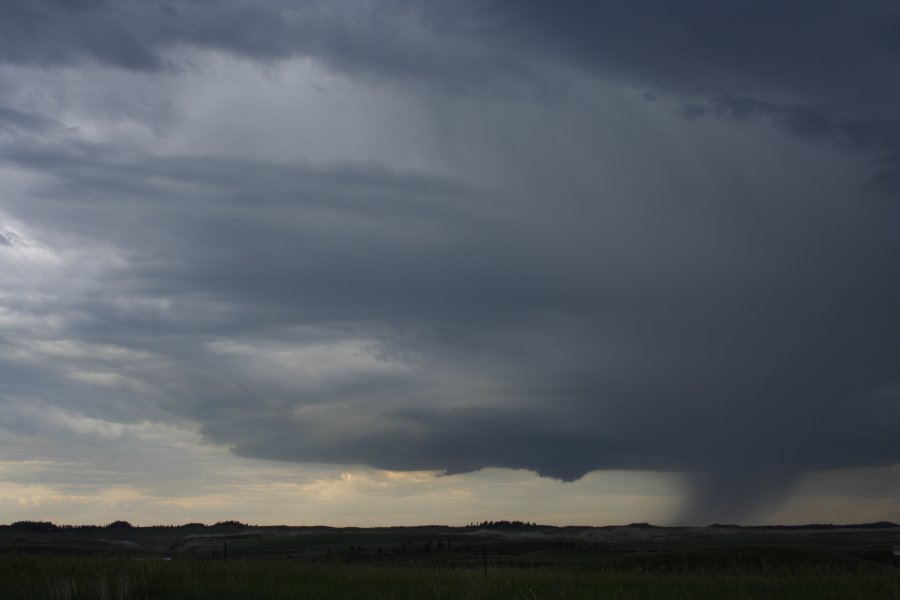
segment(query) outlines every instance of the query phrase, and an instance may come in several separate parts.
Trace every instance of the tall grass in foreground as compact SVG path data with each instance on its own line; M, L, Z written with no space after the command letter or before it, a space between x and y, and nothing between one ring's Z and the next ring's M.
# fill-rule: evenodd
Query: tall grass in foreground
M6 600L37 599L60 600L93 599L105 600L194 598L215 600L307 598L324 599L507 599L686 599L697 598L740 599L840 599L897 600L900 596L900 569L874 567L856 571L830 567L798 567L661 570L613 569L590 570L559 567L522 568L492 567L485 576L483 570L397 566L309 564L286 561L228 561L227 570L223 562L135 560L96 557L12 556L0 556L0 596Z

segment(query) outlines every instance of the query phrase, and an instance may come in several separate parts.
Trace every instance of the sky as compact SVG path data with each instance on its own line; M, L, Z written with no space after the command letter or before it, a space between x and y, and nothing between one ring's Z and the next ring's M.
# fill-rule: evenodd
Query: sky
M888 1L605 0L601 2L517 0L6 0L0 4L0 521L177 523L234 519L250 523L394 525L516 519L552 524L602 525L644 521L665 525L900 521L900 76L900 6Z

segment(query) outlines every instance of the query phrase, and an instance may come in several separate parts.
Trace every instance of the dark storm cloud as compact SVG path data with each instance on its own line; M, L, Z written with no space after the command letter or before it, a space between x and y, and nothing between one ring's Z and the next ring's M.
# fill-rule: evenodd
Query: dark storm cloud
M598 73L689 95L782 97L787 96L796 101L814 101L840 113L862 111L882 117L896 118L894 100L900 93L900 82L885 76L896 60L897 35L900 12L896 6L878 0L849 4L840 1L808 2L755 2L706 0L687 2L609 0L605 2L551 3L539 1L501 1L483 3L493 8L497 33L534 49Z
M884 152L896 147L900 138L900 125L889 120L861 119L851 119L837 117L824 110L808 105L782 105L746 98L712 98L705 107L689 103L685 108L685 115L689 118L712 116L735 119L740 121L769 120L781 130L814 143L831 143L857 150Z
M804 198L783 197L777 211L751 225L732 218L728 207L711 222L684 213L672 224L665 197L633 214L635 232L677 230L678 242L622 234L615 223L603 224L604 205L579 206L579 220L561 225L554 215L571 201L541 207L524 200L499 200L445 177L368 165L308 165L209 157L162 157L114 147L19 144L2 152L6 162L53 175L14 211L31 222L65 221L67 235L115 242L135 254L123 269L114 267L96 284L119 302L72 294L63 306L81 317L68 322L69 334L93 343L118 343L173 360L159 372L134 374L151 385L164 411L202 422L204 434L246 456L304 462L360 463L389 469L433 469L454 473L493 466L531 469L543 475L572 481L595 469L660 469L695 472L691 479L698 500L684 519L741 518L749 508L777 502L800 471L892 463L899 459L895 439L898 317L897 238L875 207L848 210L844 200L811 218ZM377 364L328 376L284 373L265 363L288 347L324 347L324 361L340 362L330 347L358 338ZM89 414L135 420L147 412L116 406L109 390L94 398L85 390L75 395ZM245 340L235 352L208 347L209 336ZM175 302L159 313L128 303L150 297ZM44 395L74 395L61 377ZM224 313L203 315L204 299L216 298ZM288 364L303 365L305 357L288 353Z
M205 436L252 457L464 472L491 466L528 469L567 481L599 468L687 471L695 500L684 520L739 519L768 503L777 504L803 471L900 462L896 423L900 422L900 297L898 215L859 188L851 197L838 189L845 154L877 161L870 188L900 190L896 9L884 3L800 2L481 2L413 3L95 2L6 1L0 8L0 59L24 67L77 69L85 59L163 79L166 73L191 68L189 46L265 61L308 55L352 78L440 84L439 89L468 90L454 101L477 113L488 81L509 75L522 84L540 72L566 71L570 84L510 127L453 116L432 88L410 91L447 121L446 131L470 135L464 153L493 149L489 164L515 177L482 186L455 175L363 162L311 162L209 153L162 152L120 139L102 141L18 105L0 109L2 166L35 177L25 193L9 193L2 208L34 229L33 239L0 222L0 259L8 260L8 284L29 293L0 295L12 334L0 359L7 405L31 396L117 421L185 419L201 424ZM607 140L583 77L623 82L683 108L689 123L765 124L805 143L837 149L826 174L802 163L777 170L796 150L757 148L730 129L721 153L748 145L747 181L729 180L720 187L696 183L679 162L666 166L662 142L637 125L619 154L649 157L627 166L629 182L659 181L658 187L605 188L615 175L594 156ZM38 343L58 338L79 340L72 349ZM552 122L563 145L538 122Z
M895 108L900 101L900 79L894 76L900 27L900 9L884 2L724 2L610 1L590 3L554 3L542 1L466 0L459 2L314 2L299 4L276 1L176 2L13 0L0 7L0 58L16 63L52 65L77 62L84 57L135 71L184 68L178 46L223 50L253 59L276 60L298 56L311 57L353 75L440 84L441 89L480 90L508 78L534 80L544 64L558 64L630 83L650 91L713 99L715 114L740 118L765 113L786 132L811 140L838 135L882 163L871 180L872 187L896 194L900 128ZM698 117L695 104L689 113Z
M458 205L472 193L464 185L448 178L414 171L391 169L376 163L361 164L348 162L319 166L298 162L290 164L220 156L155 156L122 146L78 143L50 145L24 142L0 148L0 156L8 163L38 170L51 170L65 186L95 190L108 198L116 199L110 192L118 190L141 197L157 197L161 203L179 201L166 194L167 186L187 186L192 193L211 203L233 206L261 204L271 208L281 203L336 210L377 205L379 211L395 209L399 212L411 214L454 209L464 214L465 208ZM437 198L437 202L416 202L417 198ZM448 198L458 200L453 204L446 202Z
M614 0L592 3L553 3L540 1L466 0L459 2L310 2L300 4L276 1L173 2L14 0L3 3L2 57L12 62L56 64L91 58L126 68L153 69L166 64L165 54L178 44L225 50L253 58L276 59L299 55L320 58L340 67L392 76L446 79L483 71L533 72L528 63L551 60L630 80L642 85L689 94L746 95L748 91L768 95L790 94L796 101L820 100L836 111L860 110L893 118L900 82L884 76L895 63L900 16L899 9L885 2L752 2L706 0L688 3Z
M524 48L537 48L603 76L617 78L654 91L707 99L708 106L689 105L685 115L695 117L709 113L739 119L764 117L785 132L811 142L832 141L871 155L878 164L869 186L896 196L900 193L896 174L900 168L900 121L895 107L900 103L900 78L895 77L900 26L900 8L883 2L718 2L614 1L562 5L538 1L489 3L503 16L500 36L515 40Z
M3 106L0 106L0 133L5 132L9 134L28 132L41 132L58 127L60 125L55 120L42 115L23 111Z
M81 56L95 57L122 67L141 69L156 68L160 60L141 38L136 15L116 9L116 3L109 3L102 0L88 0L69 2L54 0L41 0L35 3L24 0L13 0L4 4L2 9L2 42L0 50L5 61L24 63L51 64L69 63Z
M693 119L712 116L743 121L761 120L770 122L780 130L809 142L817 144L829 143L853 151L858 151L880 157L877 168L868 186L895 195L900 194L900 187L897 187L896 173L900 166L897 155L900 150L900 122L883 119L842 117L813 106L797 104L779 105L769 102L745 98L716 97L712 99L705 105L687 103L683 110L685 118Z
M882 76L894 64L900 28L900 10L886 2L751 2L706 0L688 3L614 0L591 3L552 3L540 1L466 0L459 2L310 2L300 4L276 1L175 2L12 0L2 5L4 33L0 49L6 61L46 64L66 63L89 57L127 68L156 68L167 62L163 55L178 43L225 50L255 58L283 58L295 55L319 57L344 66L395 75L446 77L449 72L513 68L513 56L520 63L550 59L678 92L740 95L749 90L766 94L791 93L798 100L821 99L838 111L861 109L892 117L900 82ZM480 47L486 64L464 64L476 57L462 50Z
M331 66L357 74L408 78L429 81L453 88L477 81L483 84L490 80L479 76L485 69L517 71L521 66L501 52L485 52L485 45L442 35L439 24L423 17L423 11L413 4L391 1L375 4L353 0L338 2L249 2L244 0L169 2L87 0L70 3L53 0L12 0L0 7L0 58L16 64L68 65L88 59L122 68L143 71L176 70L191 67L178 50L181 45L229 52L252 59L268 61L300 56L317 57Z

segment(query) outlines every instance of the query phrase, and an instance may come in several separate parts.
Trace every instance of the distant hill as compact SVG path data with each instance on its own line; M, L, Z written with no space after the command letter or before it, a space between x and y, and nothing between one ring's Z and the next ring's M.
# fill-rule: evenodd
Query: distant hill
M117 520L105 525L60 525L47 521L17 521L8 525L0 524L0 530L31 532L84 531L147 529L194 529L203 530L271 528L296 528L328 530L336 529L347 530L377 530L433 528L456 529L531 530L541 529L556 530L577 530L598 528L590 525L565 526L542 525L532 522L500 520L471 523L462 527L456 527L444 525L376 527L371 528L359 527L303 526L279 525L259 526L251 525L235 520L221 521L211 525L195 522L178 525L135 526L126 521ZM855 529L874 530L900 528L900 524L888 521L880 521L871 523L853 524L824 524L818 523L798 525L744 525L715 523L707 526L708 529L761 530L828 530ZM608 525L600 528L620 528L666 530L685 529L681 527L658 526L645 522L637 522L626 525Z
M878 521L878 522L858 524L816 524L794 525L761 525L745 526L734 524L714 524L707 526L710 528L723 528L753 530L820 530L843 529L878 529L899 528L900 524L887 521Z

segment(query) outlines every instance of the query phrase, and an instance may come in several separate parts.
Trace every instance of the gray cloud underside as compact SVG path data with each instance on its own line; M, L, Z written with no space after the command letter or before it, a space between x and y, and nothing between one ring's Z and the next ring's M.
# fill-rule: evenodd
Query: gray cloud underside
M635 198L597 192L577 166L604 137L599 131L562 159L538 143L525 155L510 141L498 162L522 155L520 181L492 187L450 175L371 163L278 161L211 154L167 154L133 143L88 141L53 116L5 100L0 103L0 162L38 177L25 196L7 195L2 208L31 227L38 240L0 222L0 252L13 253L40 242L67 258L72 248L91 248L87 259L76 253L73 273L11 273L7 282L29 292L0 296L4 310L25 322L4 341L0 373L5 398L36 398L110 420L185 419L201 424L204 435L251 457L463 472L490 466L525 468L568 481L602 468L688 470L698 502L686 519L745 514L751 504L782 495L800 471L900 462L896 423L900 422L900 283L897 209L859 188L853 198L830 190L808 166L808 188L777 189L778 173L751 171L760 181L722 193L686 186ZM897 195L900 149L897 9L884 3L747 3L605 2L566 7L544 2L385 3L376 9L357 3L296 3L85 2L6 1L0 9L0 59L23 68L72 69L90 61L160 79L195 68L185 47L224 52L266 62L304 56L373 85L409 87L427 102L446 89L470 100L532 85L553 116L574 110L556 97L580 91L547 89L558 70L633 85L664 101L673 96L690 122L765 123L810 145L824 145L875 163L869 187ZM89 348L76 357L28 344L58 338L78 340ZM126 377L114 387L73 382L81 371ZM104 345L140 352L141 360L91 354ZM334 352L361 362L336 374L326 368ZM676 175L648 165L633 178L676 180ZM490 148L502 134L473 127L472 139ZM319 348L325 359L291 354L296 348ZM326 363L316 372L292 372L306 361ZM572 121L589 122L590 107ZM129 404L123 389L143 400Z
M889 3L874 0L849 4L842 2L717 2L710 0L682 4L659 0L637 3L622 0L561 6L543 1L483 0L369 3L352 0L333 2L249 2L242 0L176 2L13 0L2 5L4 33L0 51L6 61L45 64L71 63L85 57L132 69L164 69L172 48L180 44L224 50L254 58L276 59L299 55L319 57L339 65L395 76L419 78L428 73L441 80L510 66L514 60L526 64L538 57L630 78L638 78L692 94L700 88L711 93L737 95L748 89L787 90L806 98L825 99L838 110L878 109L892 118L900 83L878 77L895 61L900 37L900 10ZM488 59L480 64L465 64L475 58Z
M895 108L900 99L900 79L893 77L900 48L900 9L884 2L771 2L706 1L689 3L612 1L559 6L545 1L473 0L422 3L387 1L374 4L353 0L301 3L274 1L177 2L14 0L0 8L0 57L15 64L66 65L86 59L139 71L191 69L179 46L225 51L254 60L272 61L307 56L353 76L397 82L416 82L465 93L504 88L504 82L525 80L542 86L542 64L556 64L627 82L657 93L672 93L713 100L715 114L742 118L766 114L786 130L807 139L840 138L871 155L877 164L871 186L898 195L900 130ZM692 111L695 118L710 111Z
M203 432L245 454L276 459L365 463L388 468L464 471L493 465L527 468L569 480L597 468L684 468L739 460L796 470L889 463L898 459L894 437L898 322L897 243L871 215L859 212L849 224L838 212L826 225L796 237L770 239L764 248L738 230L709 232L703 223L681 223L695 235L670 248L664 239L611 239L600 218L589 218L560 237L543 230L545 215L518 214L513 205L487 211L474 190L438 177L364 166L265 165L233 159L143 156L92 148L56 149L52 152L30 147L4 157L35 170L52 164L55 180L16 212L37 222L63 218L71 235L112 240L136 253L124 272L113 268L102 285L118 297L215 297L227 307L223 321L185 323L144 313L141 320L94 297L69 299L85 318L70 325L80 340L143 339L147 351L169 352L164 335L242 335L268 335L284 325L319 325L325 341L354 333L375 340L378 355L422 366L422 373L351 374L326 389L304 391L288 383L230 380L226 395L177 408L206 423ZM428 373L471 374L473 381L490 380L491 389L474 391L464 377L445 390L434 390ZM361 417L350 427L326 404L347 403ZM204 375L183 373L188 388L217 389ZM201 348L182 348L193 365L204 361ZM778 214L799 227L807 216L787 210ZM293 409L308 404L327 408L297 417ZM146 232L136 236L125 219L141 221ZM658 226L651 215L642 225L651 231ZM92 200L73 202L72 189ZM259 412L260 395L272 403ZM332 218L340 226L321 229Z

